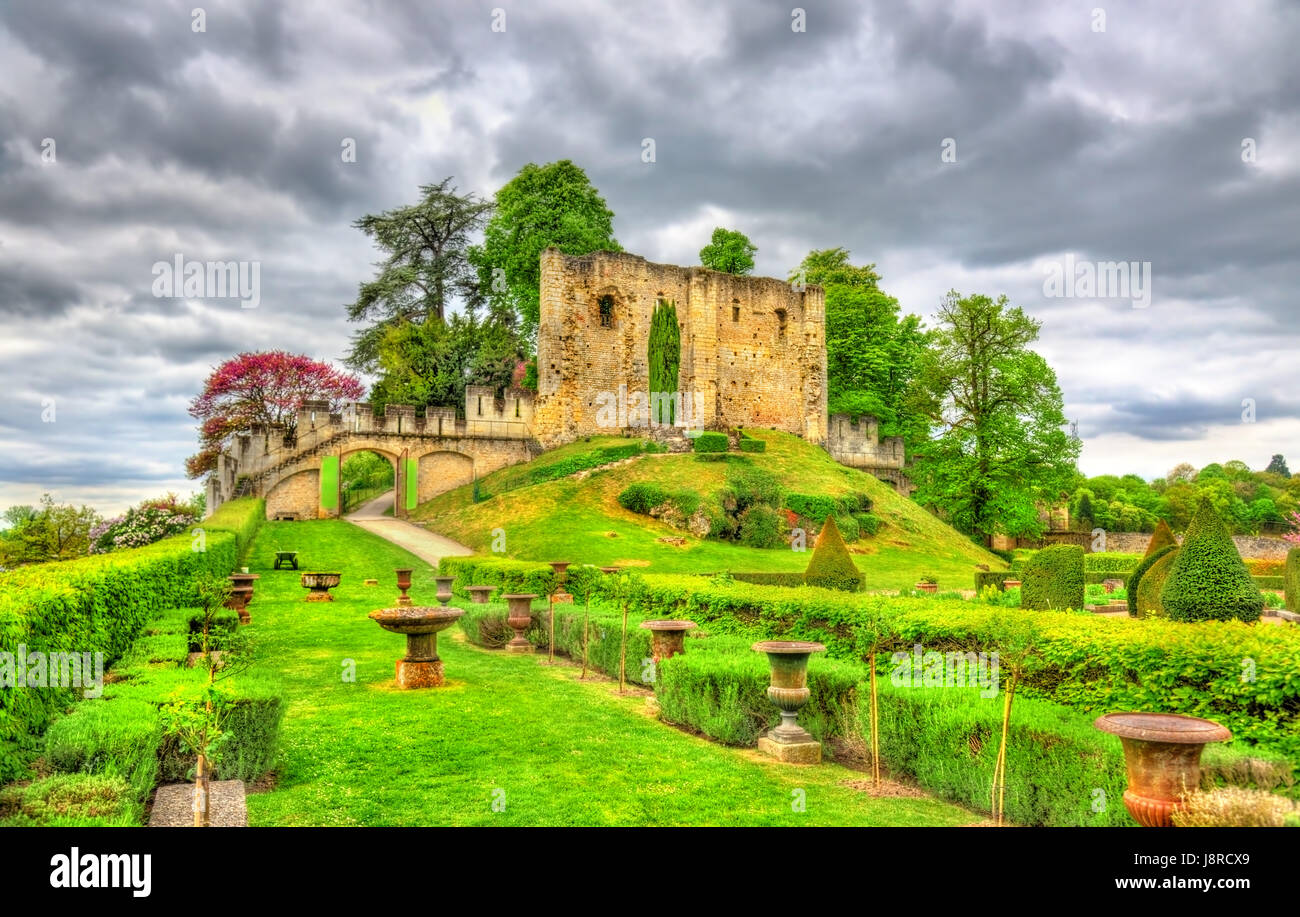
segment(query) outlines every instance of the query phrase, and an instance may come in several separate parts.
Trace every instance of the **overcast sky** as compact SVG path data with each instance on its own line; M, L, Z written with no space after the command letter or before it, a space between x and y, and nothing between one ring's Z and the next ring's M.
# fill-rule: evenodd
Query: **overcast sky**
M784 278L810 248L842 246L876 267L905 310L931 315L947 289L1007 295L1043 323L1040 348L1058 374L1069 418L1078 419L1084 472L1160 475L1177 463L1240 459L1259 469L1278 451L1300 466L1300 321L1300 3L1185 3L1044 3L1040 0L803 3L805 32L789 2L627 2L205 3L201 32L192 13L198 2L14 2L0 7L0 506L37 500L44 491L109 512L168 490L194 491L181 465L196 443L186 406L213 365L241 350L283 348L339 360L352 332L344 311L378 255L351 221L416 199L418 186L447 176L487 197L526 163L571 158L586 169L616 215L615 234L626 249L658 261L693 264L715 224L744 230L758 245L758 273ZM261 303L245 309L237 298L157 298L152 265L184 260L258 262ZM1145 309L1113 296L1048 297L1044 280L1069 254L1078 262L1150 262L1152 299ZM345 138L355 140L356 162L342 161ZM643 162L644 139L654 139L655 162Z

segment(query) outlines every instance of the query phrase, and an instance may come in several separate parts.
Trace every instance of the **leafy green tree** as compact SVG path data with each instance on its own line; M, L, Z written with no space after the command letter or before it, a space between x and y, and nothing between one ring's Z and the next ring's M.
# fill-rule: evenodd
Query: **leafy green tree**
M745 275L751 273L755 266L754 257L758 249L748 237L738 231L718 227L713 230L710 243L700 250L699 255L702 265L711 269L735 275Z
M1271 459L1266 469L1267 472L1278 474L1285 478L1291 477L1285 458L1282 454L1274 454Z
M842 248L811 251L791 275L792 281L823 286L826 300L825 325L828 374L828 410L830 414L870 415L879 419L881 436L903 436L909 452L925 433L924 419L908 411L905 402L925 340L917 315L900 316L899 303L880 289L874 265L856 266L849 263L849 252Z
M517 314L525 338L533 338L540 318L540 255L547 247L555 247L567 255L583 255L599 250L622 251L613 235L612 220L614 215L582 169L568 159L539 166L530 162L495 194L495 211L486 226L483 243L470 249L469 257L478 273L479 287L499 314Z
M357 300L347 307L349 320L370 324L354 335L351 352L346 362L355 369L373 373L380 361L379 349L387 330L401 323L442 323L452 300L459 296L471 310L478 304L477 277L468 259L470 237L484 227L493 205L472 193L458 194L450 176L435 184L421 186L421 199L414 204L360 218L353 224L371 238L384 254L376 278L361 284Z
M996 533L1038 535L1042 530L1036 504L1056 504L1075 477L1080 443L1066 433L1062 396L1052 368L1028 346L1037 340L1040 325L1001 296L997 301L979 294L963 297L952 291L938 311L939 327L930 334L930 347L922 352L910 402L928 421L934 436L918 447L913 472L917 500L942 512L963 532L984 538Z
M51 495L44 493L38 506L13 506L4 511L3 518L6 526L0 533L0 566L13 567L26 564L65 560L83 556L89 551L91 530L102 521L100 515L91 507L56 503Z

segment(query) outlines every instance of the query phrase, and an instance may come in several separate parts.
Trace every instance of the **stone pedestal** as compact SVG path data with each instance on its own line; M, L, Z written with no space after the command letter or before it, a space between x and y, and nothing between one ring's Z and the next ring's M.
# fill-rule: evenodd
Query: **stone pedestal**
M565 592L559 592L554 594L551 598L553 604L571 604L575 601L573 595Z
M416 660L398 659L395 664L396 680L399 687L406 689L437 687L444 685L444 665L440 659L428 660Z
M483 585L473 585L465 588L465 591L471 595L471 604L487 604L489 600L490 594L498 587Z
M808 736L806 741L779 742L769 734L759 737L758 746L760 751L784 763L799 764L821 764L822 748L820 743Z

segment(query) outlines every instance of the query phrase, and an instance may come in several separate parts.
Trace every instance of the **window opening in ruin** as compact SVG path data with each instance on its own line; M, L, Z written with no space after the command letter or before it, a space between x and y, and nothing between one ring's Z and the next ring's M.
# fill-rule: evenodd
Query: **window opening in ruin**
M776 310L776 314L778 321L778 333L784 335L786 331L787 319L787 312L783 309Z
M602 327L612 327L613 301L612 297L608 296L604 296L599 299L599 307L600 323Z
M515 407L515 417L518 418L521 416L520 411L520 400L517 397Z
M737 305L732 305L732 322L739 322L740 318L740 307Z
M482 396L478 396L477 403L477 412L480 417L483 413L482 408Z

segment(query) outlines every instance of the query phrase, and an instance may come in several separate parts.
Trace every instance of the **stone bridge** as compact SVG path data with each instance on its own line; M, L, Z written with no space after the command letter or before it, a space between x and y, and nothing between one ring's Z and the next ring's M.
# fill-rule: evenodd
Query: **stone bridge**
M396 489L394 516L405 517L416 505L495 470L534 459L542 450L531 434L532 393L511 391L499 399L489 387L468 387L466 394L466 419L458 419L454 407L429 407L421 418L411 406L387 405L383 416L376 417L368 403L349 404L339 413L330 413L328 402L305 401L299 412L293 436L280 426L255 426L247 435L237 436L231 449L219 456L217 468L207 483L207 507L210 514L228 499L248 495L265 498L268 518L326 518L341 515L343 504L341 465L349 455L371 450L393 464Z

